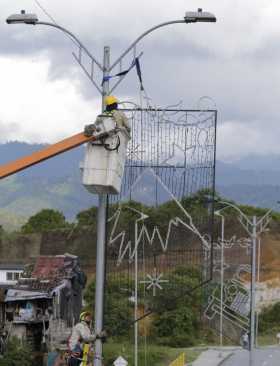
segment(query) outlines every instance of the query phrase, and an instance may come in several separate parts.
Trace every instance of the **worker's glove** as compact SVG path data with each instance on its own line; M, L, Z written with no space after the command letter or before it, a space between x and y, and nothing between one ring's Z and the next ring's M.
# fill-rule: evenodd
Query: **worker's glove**
M80 358L81 357L81 353L79 352L71 352L71 357L76 358Z
M100 338L103 343L106 341L107 336L107 332L104 330L102 331L101 332L97 334L97 337L99 340Z
M96 128L95 124L88 124L90 125L86 125L84 129L84 135L87 137L91 137L95 131L96 129Z

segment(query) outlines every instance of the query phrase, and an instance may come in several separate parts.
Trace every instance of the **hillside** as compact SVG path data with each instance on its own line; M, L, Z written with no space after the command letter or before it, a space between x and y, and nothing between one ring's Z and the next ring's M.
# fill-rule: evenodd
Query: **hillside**
M54 158L15 175L4 179L0 183L0 223L6 229L11 230L22 225L27 219L31 215L44 208L52 208L57 209L63 212L68 220L73 220L76 214L81 210L91 206L96 203L94 196L89 194L80 183L79 163L82 159L83 153L83 148L77 148ZM34 144L33 145L17 142L12 142L6 144L0 145L0 164L6 163L6 162L31 153L44 147L46 145Z
M0 181L0 224L10 230L20 226L29 216L44 208L52 208L63 211L68 220L73 220L78 212L84 209L96 204L96 197L88 193L81 184L80 179L79 164L83 157L83 146L56 157L6 179ZM280 157L276 156L268 157L262 157L254 156L232 163L217 162L217 170L216 179L217 191L222 195L239 203L248 204L261 207L272 207L280 198L280 166L276 165ZM30 144L19 142L11 142L0 145L0 164L1 164L40 149L46 145L39 144ZM147 182L149 186L141 198L145 203L149 203L149 194L154 189L151 183Z

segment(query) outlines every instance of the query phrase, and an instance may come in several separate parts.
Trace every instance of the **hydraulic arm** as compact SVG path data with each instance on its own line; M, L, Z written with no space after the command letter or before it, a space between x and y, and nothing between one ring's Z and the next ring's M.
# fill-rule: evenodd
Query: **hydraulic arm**
M8 163L4 165L0 166L0 179L7 177L43 161L65 152L81 145L90 141L94 141L98 138L94 136L87 137L83 133L79 133L47 147L30 155L16 160Z

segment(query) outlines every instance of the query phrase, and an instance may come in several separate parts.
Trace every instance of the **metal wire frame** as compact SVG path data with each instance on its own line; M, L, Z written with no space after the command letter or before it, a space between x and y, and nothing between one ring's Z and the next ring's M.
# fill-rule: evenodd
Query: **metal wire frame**
M209 286L208 294L205 300L204 318L205 324L219 334L222 332L223 337L231 342L240 345L242 337L245 333L249 334L250 324L250 291L249 280L251 273L251 248L252 242L251 238L245 237L246 233L244 229L238 231L238 221L231 220L227 235L223 242L224 248L224 257L223 261L224 265L223 304L222 309L220 296L221 288L221 238L217 237L213 245L213 280L211 288ZM220 319L222 315L223 325L221 330Z
M123 287L123 278L127 277L127 286L119 291L125 291L130 302L133 297L132 281L134 280L133 263L135 253L145 253L141 258L138 254L139 266L139 274L141 281L142 296L147 296L149 285L154 291L154 287L147 283L147 275L151 275L155 271L158 276L164 271L163 283L168 289L173 300L187 295L192 296L195 290L211 280L212 276L212 252L213 206L215 190L216 138L217 110L186 110L177 108L157 109L147 108L145 109L123 109L131 120L132 128L132 138L128 148L126 164L121 193L117 196L109 196L109 209L107 271L107 280L120 277ZM199 281L192 287L177 286L166 285L175 268L186 266L195 271L200 270ZM147 208L158 208L165 204L172 204L175 217L170 217L168 227L159 227L148 217L144 218ZM202 217L197 216L193 218L188 212L187 199L192 197L202 190L207 190L211 197ZM153 307L152 296L149 296L149 308L140 315L137 321L158 310L158 306ZM121 223L121 215L127 215L129 210L134 212L128 227L124 228ZM129 207L131 200L138 203L137 209ZM159 283L157 289L163 293L165 288ZM130 324L134 323L136 319L131 319Z
M212 191L215 184L216 132L217 114L216 110L199 111L193 110L171 109L124 109L132 121L132 138L128 148L125 176L120 196L115 197L115 201L118 201L126 196L136 179L147 167L152 168L175 197L178 199L194 194L200 189L208 188ZM160 197L155 195L156 199Z

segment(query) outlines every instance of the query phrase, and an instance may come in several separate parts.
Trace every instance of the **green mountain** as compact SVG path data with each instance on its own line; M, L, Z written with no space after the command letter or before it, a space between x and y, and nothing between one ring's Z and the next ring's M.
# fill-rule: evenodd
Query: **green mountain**
M52 208L63 212L68 220L74 220L77 213L96 204L97 200L96 196L89 194L84 188L81 183L79 168L79 164L83 157L84 152L83 147L79 147L21 172L11 177L0 180L0 223L4 228L12 230L22 225L29 216L44 208ZM217 162L216 181L217 190L221 195L240 203L263 207L272 207L280 198L280 173L279 156L271 156L259 157L255 156L246 158L234 163L227 163ZM4 144L0 144L0 165L29 154L46 146L42 144L29 144L22 142L11 142ZM138 198L145 203L149 204L155 188L153 182L146 178L142 196Z
M54 178L40 177L23 177L18 175L4 179L0 183L0 224L7 230L13 230L21 226L30 216L44 208L52 208L63 212L68 220L73 220L78 212L95 204L94 196L87 193L77 178L73 177Z

